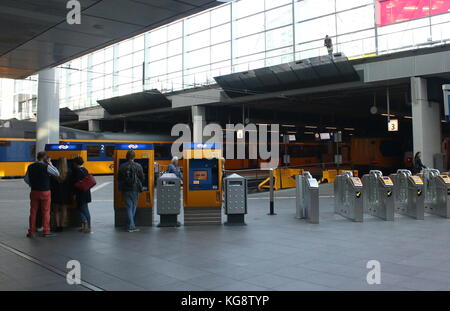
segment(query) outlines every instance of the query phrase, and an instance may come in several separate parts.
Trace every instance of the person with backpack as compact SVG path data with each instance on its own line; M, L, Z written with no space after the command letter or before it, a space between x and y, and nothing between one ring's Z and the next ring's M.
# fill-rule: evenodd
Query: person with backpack
M145 179L142 166L138 163L134 162L135 157L135 153L133 150L129 150L126 155L127 162L121 164L119 168L118 179L118 187L125 201L125 205L127 210L128 222L128 232L136 232L140 230L135 226L135 220L136 210L139 193L143 191L143 187L142 185Z
M77 207L79 211L82 224L81 229L78 231L85 233L91 233L91 218L89 210L88 203L92 201L90 188L86 189L81 189L77 186L86 179L90 175L86 168L83 165L84 161L81 157L77 157L73 159L73 187L77 204Z

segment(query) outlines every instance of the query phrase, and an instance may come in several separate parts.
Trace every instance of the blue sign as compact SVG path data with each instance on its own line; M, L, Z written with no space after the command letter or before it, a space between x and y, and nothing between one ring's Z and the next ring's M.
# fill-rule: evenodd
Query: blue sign
M121 144L118 144L116 147L117 150L154 150L154 146L153 144L139 143L125 143Z
M84 145L78 144L46 144L45 149L47 151L75 151L86 150L86 148Z
M445 118L447 122L450 122L450 84L447 84L442 86L443 91L444 95L444 110Z
M183 147L187 150L195 150L212 149L221 149L221 144L217 143L185 143Z

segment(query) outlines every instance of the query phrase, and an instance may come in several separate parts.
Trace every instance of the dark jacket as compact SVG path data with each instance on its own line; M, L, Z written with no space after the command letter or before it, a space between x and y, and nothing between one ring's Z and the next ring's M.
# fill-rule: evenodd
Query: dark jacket
M90 203L92 199L91 198L91 191L89 190L83 192L73 187L75 196L78 203L79 204ZM74 184L79 181L83 179L85 176L89 174L86 168L82 167L78 167L80 168L73 168L72 184Z
M143 192L143 185L145 178L142 167L140 164L133 161L128 161L120 165L118 175L118 187L120 192L130 191ZM133 181L131 185L126 183L128 173L131 173L131 177Z
M51 186L51 197L52 203L58 204L65 205L71 204L73 200L73 186L72 175L70 171L69 171L65 180L61 183L56 177L52 177L50 182Z
M420 171L424 168L426 168L425 164L424 166L423 164L420 157L415 157L414 160L414 174L419 173L420 173Z
M28 176L29 183L31 190L36 191L50 191L50 176L48 172L48 165L40 162L37 162L32 164L28 167L26 175Z
M324 47L325 45L328 49L329 48L333 46L332 41L332 39L330 38L326 38L324 41Z

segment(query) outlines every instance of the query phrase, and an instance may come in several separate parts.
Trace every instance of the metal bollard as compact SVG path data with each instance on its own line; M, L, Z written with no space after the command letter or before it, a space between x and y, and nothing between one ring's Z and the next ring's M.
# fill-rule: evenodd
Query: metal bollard
M276 213L274 211L274 175L273 170L275 169L270 169L270 204L270 210L268 215L276 215Z

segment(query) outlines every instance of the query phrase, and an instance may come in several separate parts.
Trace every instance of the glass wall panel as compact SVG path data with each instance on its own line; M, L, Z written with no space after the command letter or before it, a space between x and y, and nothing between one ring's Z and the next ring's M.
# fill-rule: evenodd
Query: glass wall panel
M301 1L295 2L295 22L303 21L315 18L321 16L334 13L335 11L335 0L303 0ZM346 1L352 1L348 0Z
M211 61L212 63L219 62L231 59L231 45L230 41L225 43L216 45L211 47Z
M287 4L292 4L292 0L265 0L265 9L267 10L276 7L281 6Z
M343 34L371 28L373 28L375 23L374 19L374 15L373 6L367 6L356 9L345 11L337 14L337 30L338 34Z
M266 50L270 50L288 46L293 45L293 30L292 26L289 26L285 27L269 31L266 34Z
M274 9L266 12L266 30L271 29L287 25L292 24L292 5L289 5Z
M211 13L211 27L212 27L226 23L229 23L231 20L231 5L229 4L221 7L217 9L212 10Z
M250 36L235 40L233 44L233 54L235 57L239 57L255 53L261 52L265 50L265 33L260 33L262 34L258 34Z
M295 35L296 43L302 43L315 40L320 38L323 40L327 34L333 38L336 34L336 22L334 14L329 16L323 17L308 21L297 24L296 25Z
M234 19L238 19L247 16L260 12L264 11L264 7L265 5L264 0L241 0L233 3L233 17Z
M211 29L211 43L212 45L223 42L232 40L231 39L231 26L229 23Z
M336 9L338 12L341 11L346 10L360 6L367 5L371 5L373 11L373 7L374 1L372 0L336 0Z
M208 11L209 12L199 14L185 20L185 33L186 35L194 33L205 29L210 28L210 12Z
M245 18L238 20L234 23L233 34L235 38L237 38L251 34L264 31L265 27L265 18L263 13Z

